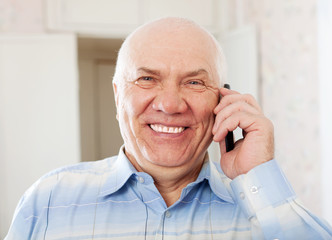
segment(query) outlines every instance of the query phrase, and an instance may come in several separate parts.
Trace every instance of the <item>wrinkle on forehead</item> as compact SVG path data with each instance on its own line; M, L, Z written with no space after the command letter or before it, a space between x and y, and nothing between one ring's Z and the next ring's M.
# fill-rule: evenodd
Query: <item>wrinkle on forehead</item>
M199 55L207 54L207 59L211 59L212 66L217 73L219 79L216 80L220 86L223 77L222 70L224 70L224 65L223 56L221 50L213 36L200 26L190 20L178 18L165 18L144 25L139 28L129 35L123 44L119 52L117 64L116 74L119 74L120 72L125 70L125 65L127 65L130 58L131 53L138 52L142 55L142 58L148 56L155 51L168 51L168 55L174 52L180 52L184 54L194 51ZM142 51L143 48L146 51Z

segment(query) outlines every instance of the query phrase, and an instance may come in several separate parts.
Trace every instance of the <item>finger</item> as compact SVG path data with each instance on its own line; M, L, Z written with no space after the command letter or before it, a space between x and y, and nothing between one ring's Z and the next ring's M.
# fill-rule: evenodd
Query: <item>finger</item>
M258 111L262 111L258 103L254 97L252 95L248 94L228 94L230 95L223 96L220 101L220 102L216 107L214 110L215 115L216 114L222 109L228 105L232 104L236 102L244 102L252 106L258 110Z
M224 139L229 131L233 131L238 127L242 129L246 132L248 133L254 131L260 130L264 125L264 121L265 117L261 115L253 114L246 112L236 112L231 115L227 118L226 118L221 122L220 123L219 127L215 132L213 139L215 141L220 141Z
M236 91L225 88L220 88L219 91L221 95L221 100L226 96L230 95L239 94L241 93L236 92ZM221 109L220 102L216 107L214 111L216 114L216 111L219 111Z
M237 112L246 112L254 115L254 114L258 115L262 113L259 111L251 105L245 102L236 102L232 104L227 106L218 112L215 118L215 122L212 131L212 133L215 134L215 133L220 126L221 123L227 118L233 114Z
M233 90L226 88L220 88L219 91L222 96L224 96L232 94L240 94L240 93L234 90Z
M214 141L219 142L225 140L226 136L227 136L228 132L233 131L237 128L240 123L239 121L233 121L236 119L234 118L229 117L224 119L219 123L219 127L214 131L213 136L214 134L213 139Z

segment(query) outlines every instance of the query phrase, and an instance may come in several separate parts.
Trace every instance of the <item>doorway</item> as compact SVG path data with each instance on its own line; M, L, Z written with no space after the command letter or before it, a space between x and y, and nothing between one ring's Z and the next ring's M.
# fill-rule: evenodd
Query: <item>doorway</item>
M116 118L116 110L114 98L112 82L115 66L118 51L122 43L122 39L90 38L78 38L78 45L79 80L80 92L80 116L81 148L81 161L91 161L98 160L118 154L119 149L123 143Z

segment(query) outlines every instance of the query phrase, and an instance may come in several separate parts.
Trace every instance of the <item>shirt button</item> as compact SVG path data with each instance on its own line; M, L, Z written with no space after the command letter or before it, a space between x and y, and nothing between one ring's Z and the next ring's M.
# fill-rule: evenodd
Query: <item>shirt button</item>
M242 192L241 191L239 195L242 200L246 199L245 198L245 194Z
M168 209L165 213L165 215L167 218L171 217L171 213Z
M252 194L257 194L258 192L258 187L256 186L252 186L250 190Z
M145 181L143 177L139 176L138 179L138 180L140 183L144 183L144 181Z

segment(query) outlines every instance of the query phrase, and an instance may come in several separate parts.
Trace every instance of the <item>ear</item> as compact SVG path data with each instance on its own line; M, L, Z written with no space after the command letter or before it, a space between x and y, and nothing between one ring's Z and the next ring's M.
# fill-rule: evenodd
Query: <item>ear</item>
M113 84L114 97L117 111L116 114L116 119L119 120L118 115L118 97L119 99L117 85L114 81Z

